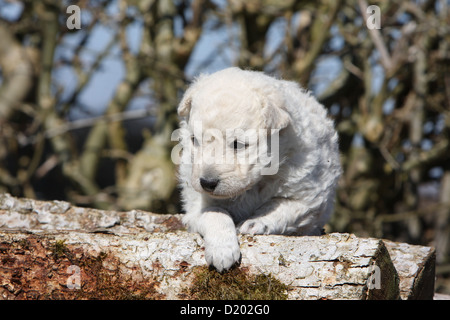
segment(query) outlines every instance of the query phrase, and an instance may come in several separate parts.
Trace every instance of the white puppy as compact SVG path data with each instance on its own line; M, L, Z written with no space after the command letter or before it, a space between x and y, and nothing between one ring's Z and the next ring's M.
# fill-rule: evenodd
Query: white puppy
M220 271L228 269L240 259L240 250L236 230L242 233L255 234L320 235L322 228L332 213L336 186L341 170L338 147L338 136L323 106L295 83L276 79L258 72L244 71L238 68L229 68L210 75L200 75L188 89L178 107L178 113L181 118L180 126L182 151L179 172L185 215L183 220L191 232L199 232L205 242L205 256L207 263Z

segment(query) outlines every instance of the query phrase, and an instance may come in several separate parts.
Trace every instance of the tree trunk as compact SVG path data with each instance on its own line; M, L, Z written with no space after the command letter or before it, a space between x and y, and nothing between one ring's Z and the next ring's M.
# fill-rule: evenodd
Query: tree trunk
M187 299L202 298L199 294L200 276L215 277L218 273L205 267L203 241L198 235L186 232L180 222L181 215L158 215L142 211L116 212L74 207L67 203L58 201L48 202L14 198L8 195L0 195L0 299ZM434 291L434 249L370 238L363 239L350 234L335 233L317 237L257 236L240 235L242 259L238 270L249 277L263 275L269 284L266 290L282 290L276 297L295 299L432 299ZM229 272L219 276L228 281L237 273ZM218 290L217 286L206 289L211 291ZM255 283L250 280L246 288Z

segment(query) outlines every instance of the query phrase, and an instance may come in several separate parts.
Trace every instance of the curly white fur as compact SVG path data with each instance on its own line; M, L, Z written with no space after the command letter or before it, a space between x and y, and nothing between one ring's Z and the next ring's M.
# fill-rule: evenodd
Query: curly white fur
M185 211L184 222L192 232L200 232L205 242L205 256L207 263L220 271L228 269L241 258L236 232L258 234L319 235L333 210L336 185L341 171L338 146L338 137L331 120L327 118L326 110L311 95L300 88L296 83L272 78L262 73L242 70L238 68L229 68L210 75L200 75L188 89L179 105L182 153L179 174ZM257 132L260 134L243 136L241 132ZM247 156L246 161L240 161L244 152ZM274 174L263 173L270 168ZM270 163L261 159L269 157Z

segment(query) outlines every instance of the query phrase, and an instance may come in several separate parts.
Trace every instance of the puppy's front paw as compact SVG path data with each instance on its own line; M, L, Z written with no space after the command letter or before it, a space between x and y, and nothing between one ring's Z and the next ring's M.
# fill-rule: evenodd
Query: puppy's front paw
M240 258L240 249L237 237L234 233L232 236L222 237L219 235L210 236L205 239L205 256L206 262L210 265L214 266L219 272L230 269Z
M269 229L267 225L260 219L249 219L251 220L246 220L239 228L239 232L243 234L248 234L252 235L261 234L267 234L269 233Z

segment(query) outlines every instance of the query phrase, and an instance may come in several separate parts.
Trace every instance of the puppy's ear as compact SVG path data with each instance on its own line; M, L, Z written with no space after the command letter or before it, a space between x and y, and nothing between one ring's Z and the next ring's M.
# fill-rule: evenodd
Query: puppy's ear
M192 94L191 89L188 89L185 93L177 109L177 112L179 116L183 117L187 117L190 111L192 103Z
M284 103L283 99L277 98L279 99L268 99L265 101L263 101L263 107L265 110L265 123L267 128L278 129L282 129L288 126L291 120L289 113L284 109Z
M291 120L290 116L287 111L286 111L280 107L276 106L271 107L269 113L269 118L267 122L270 128L277 129L283 129L288 126Z
M192 106L192 101L194 92L199 90L201 86L206 75L202 74L200 74L195 78L191 84L187 89L184 94L182 100L181 100L177 109L177 112L180 117L186 117L188 116Z

